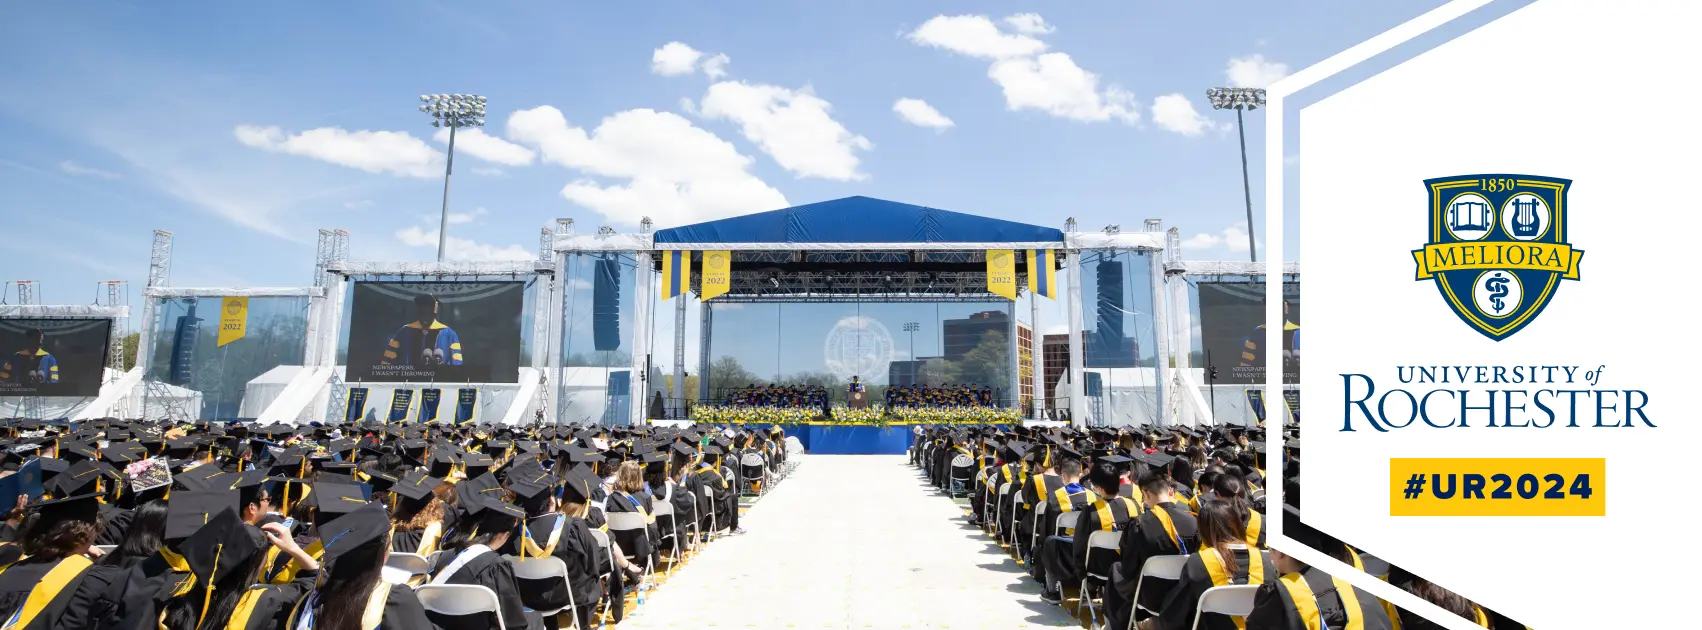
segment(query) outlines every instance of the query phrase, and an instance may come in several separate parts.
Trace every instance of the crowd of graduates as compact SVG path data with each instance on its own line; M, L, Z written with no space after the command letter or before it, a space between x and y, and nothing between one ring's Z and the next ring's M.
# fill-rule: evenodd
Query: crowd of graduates
M992 426L927 428L919 437L911 459L939 490L970 498L969 518L998 540L1041 587L1041 600L1061 605L1072 592L1081 618L1114 630L1189 630L1199 615L1199 628L1218 630L1430 629L1442 627L1266 546L1265 477L1268 463L1266 446L1240 425L1216 428L1028 428L1017 424L1006 431ZM1524 630L1528 628L1306 525L1299 517L1299 438L1294 432L1276 463L1284 483L1284 505L1276 506L1286 535L1488 629ZM1239 592L1245 615L1202 612L1200 599L1210 588L1254 586Z
M888 408L961 407L989 407L998 404L993 390L989 387L964 384L956 384L936 387L918 386L896 386L886 389L885 400Z
M786 468L785 435L778 429L754 431L702 428L509 427L375 424L324 426L173 425L108 419L80 424L0 421L0 486L38 475L43 495L19 495L0 532L0 627L23 630L357 630L593 628L600 619L619 619L665 563L676 563L716 534L739 533L739 496L777 478ZM494 610L465 610L433 603L461 601L474 585L495 594ZM566 571L516 570L541 563Z
M828 392L824 387L804 385L761 385L751 384L746 387L728 390L725 399L727 405L737 407L823 408L828 402Z

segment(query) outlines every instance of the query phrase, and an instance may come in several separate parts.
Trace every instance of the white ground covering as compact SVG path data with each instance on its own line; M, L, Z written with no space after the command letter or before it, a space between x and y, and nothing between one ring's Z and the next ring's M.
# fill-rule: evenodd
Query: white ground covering
M964 521L962 508L932 489L903 456L810 456L785 480L740 519L748 533L715 541L650 596L638 613L620 625L621 630L676 628L912 628L1008 629L1080 626L1060 607L1039 602L1039 587L987 537Z

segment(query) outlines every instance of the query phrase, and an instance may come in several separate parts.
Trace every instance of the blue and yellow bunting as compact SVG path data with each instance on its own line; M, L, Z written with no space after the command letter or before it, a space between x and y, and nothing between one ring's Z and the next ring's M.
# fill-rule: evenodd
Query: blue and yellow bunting
M1056 299L1056 250L1050 249L1031 249L1027 251L1028 265L1028 288L1031 294L1045 297L1049 299Z
M664 250L660 252L662 259L662 273L660 298L665 301L682 294L689 289L691 273L691 251Z

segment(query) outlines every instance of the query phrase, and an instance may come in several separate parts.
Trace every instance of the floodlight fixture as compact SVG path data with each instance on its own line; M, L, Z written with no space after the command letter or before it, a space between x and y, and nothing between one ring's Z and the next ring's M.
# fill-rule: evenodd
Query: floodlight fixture
M1250 111L1265 105L1266 90L1258 88L1209 88L1206 94L1215 110L1232 109L1236 112L1238 133L1240 137L1240 146L1247 219L1247 227L1249 254L1252 262L1257 262L1256 246L1254 235L1249 177L1248 172L1243 111Z

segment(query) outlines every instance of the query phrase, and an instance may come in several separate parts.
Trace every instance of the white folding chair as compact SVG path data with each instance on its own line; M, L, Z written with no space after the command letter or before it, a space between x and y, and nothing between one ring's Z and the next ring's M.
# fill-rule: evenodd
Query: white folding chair
M768 490L769 484L767 464L762 455L751 451L741 457L740 464L743 469L757 468L760 472L760 476L756 479L760 484L756 496L763 496ZM748 485L752 480L741 476L741 494L748 494Z
M1016 545L1016 512L1019 499L1017 495L1020 490L1020 486L1007 484L1008 488L1009 499L1003 502L1008 513L1010 526L1007 531L1001 531L1001 539L1009 545ZM999 522L1003 528L1006 514L1001 514Z
M969 485L973 480L973 474L968 472L975 462L967 455L959 454L951 461L948 473L948 495L955 499L960 492L967 494L970 490Z
M659 520L666 516L671 529L664 531L659 527L657 544L672 539L674 551L669 564L668 576L671 575L683 555L683 550L678 533L679 525L671 498L676 489L674 484L670 481L665 491L664 496L653 501L652 516Z
M1040 533L1039 524L1043 521L1043 517L1047 509L1048 502L1043 501L1038 503L1032 512L1031 533L1031 537L1029 549L1031 558L1038 556L1039 552L1037 547L1040 540Z
M507 555L503 557L511 566L517 579L541 580L546 579L560 579L566 586L569 600L566 606L550 610L535 610L544 617L554 616L565 610L572 610L577 606L573 598L573 590L565 563L559 558L553 556L536 558L521 558L517 556ZM575 628L579 628L577 615L573 615Z
M429 616L433 613L446 616L463 616L488 613L495 616L496 620L495 628L506 628L502 615L500 603L495 592L488 587L477 585L447 584L428 584L414 588L415 595Z
M614 547L611 543L610 538L606 532L600 529L593 529L589 531L598 545L604 549L609 557L609 565L608 569L599 575L599 579L607 579L618 570L618 564L615 560L614 555Z
M643 514L635 512L611 512L606 515L609 532L636 532L654 547L654 541L649 541L648 528L648 522ZM648 577L654 569L650 556L643 557L644 576ZM635 552L628 552L623 551L628 561L638 561Z
M1051 535L1066 535L1073 531L1081 514L1080 512L1066 512L1058 515Z
M433 567L427 558L418 554L399 552L390 552L382 572L384 581L391 584L402 584L410 582L417 576L422 576L430 573Z
M1091 587L1109 584L1109 576L1093 572L1096 550L1103 554L1108 552L1114 555L1120 555L1120 532L1112 530L1093 531L1088 537L1088 547L1082 568L1084 577L1080 582L1078 612L1081 604L1085 604L1088 608L1090 628L1098 628L1097 609L1094 603Z
M1244 617L1252 612L1257 591L1259 587L1255 585L1231 585L1213 587L1205 591L1200 597L1192 628L1199 630L1202 614L1213 613L1239 617Z
M682 486L677 489L691 497L688 517L690 521L686 529L689 536L686 546L687 551L694 554L699 550L701 531L699 516L698 499L696 493Z
M1158 612L1146 609L1140 605L1140 596L1142 585L1147 577L1151 577L1155 579L1179 580L1189 556L1185 555L1166 555L1149 557L1142 565L1140 574L1137 580L1133 601L1137 609L1145 610L1152 615ZM1135 615L1131 610L1129 630L1135 630Z
M990 521L994 535L1002 541L1004 532L1000 531L1000 528L1002 516L1005 512L1005 505L1011 489L1011 484L1007 482L999 485L997 492L997 502L993 517Z

